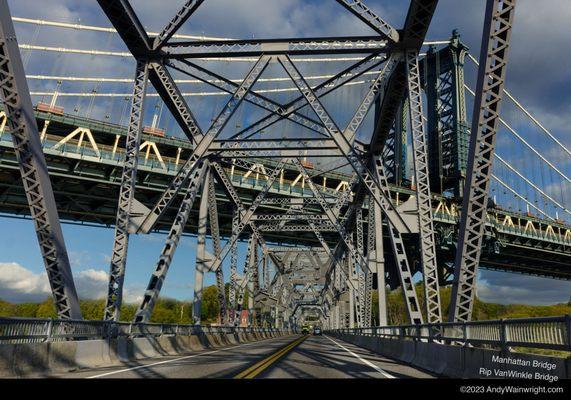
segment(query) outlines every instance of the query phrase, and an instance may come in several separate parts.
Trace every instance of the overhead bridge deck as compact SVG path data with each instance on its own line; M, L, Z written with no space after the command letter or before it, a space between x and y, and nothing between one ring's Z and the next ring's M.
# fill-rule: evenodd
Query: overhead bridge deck
M122 126L72 115L51 113L35 110L61 219L67 223L89 224L111 227L115 221L126 128ZM527 214L491 207L488 212L487 234L481 262L484 268L571 280L571 226L561 221L552 221ZM283 212L290 206L285 197L313 197L311 190L293 166L284 170L270 190L271 197L261 204L263 215L256 216L259 228L269 240L282 244L298 244L313 245L318 243L306 221L310 218L324 218L311 212L318 212L318 205L309 201L303 209L311 216L280 218L281 223L278 230L272 223L277 219L271 215L277 211ZM152 207L192 150L192 144L187 140L150 134L154 130L146 128L142 138L136 198L148 207ZM29 212L10 136L4 129L5 116L0 112L0 195L0 211L8 216L26 217ZM437 249L444 276L448 277L456 248L456 231L459 218L459 204L456 199L433 195L432 203L437 234ZM248 158L248 165L256 165L253 169L246 168L246 163L226 164L226 169L243 202L250 204L265 182L265 172L277 164L267 159ZM314 181L331 200L341 191L346 190L350 176L310 168ZM223 192L217 194L219 202L220 230L225 236L231 233L231 206ZM415 193L411 187L391 186L392 199L399 205ZM176 212L176 203L155 226L156 231L166 232ZM196 234L199 202L195 202L194 208L186 226L185 234ZM324 219L320 228L328 240L336 240L335 227ZM389 255L387 259L389 268L395 268Z

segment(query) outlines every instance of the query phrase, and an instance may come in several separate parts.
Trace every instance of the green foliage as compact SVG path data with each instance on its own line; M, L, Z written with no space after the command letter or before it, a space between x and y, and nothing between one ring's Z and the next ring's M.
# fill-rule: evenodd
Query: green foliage
M203 295L201 309L201 320L205 323L209 323L216 322L219 312L220 308L220 304L218 298L218 290L216 286L212 285L207 287L203 289Z
M493 303L487 303L476 298L474 303L473 320L488 320L508 318L521 318L536 317L559 316L567 314L571 314L571 302L552 305L540 306L533 305L513 304L506 305ZM387 304L387 316L389 325L394 325L409 324L407 312L401 288L392 291L387 290L386 294ZM442 319L447 322L449 308L451 297L451 287L440 288L440 297L442 306ZM422 283L418 283L415 287L424 318L426 319L425 311L425 298L424 287ZM372 311L373 321L378 321L378 296L375 290L372 294L373 309Z
M157 301L151 318L151 322L160 323L173 323L190 324L192 321L191 317L192 303L165 298ZM57 314L55 308L52 298L48 298L43 302L38 304L34 303L29 303L15 304L0 300L0 317L52 318L56 318ZM80 307L84 319L89 320L101 320L104 312L105 300L80 300ZM132 321L136 312L138 304L123 304L121 311L121 321L128 322Z
M520 304L511 304L507 305L484 302L476 298L474 305L473 320L490 320L494 319L556 316L571 314L571 302L544 306L536 306ZM188 324L192 323L192 303L165 298L157 300L151 319L152 323L171 323ZM0 317L49 318L57 317L52 297L40 303L26 303L14 304L0 299ZM392 291L386 290L388 324L393 325L409 324L407 313L401 288ZM201 315L203 323L212 323L217 321L219 310L218 291L215 285L204 288ZM81 300L80 307L84 318L88 320L102 320L105 300ZM451 287L445 287L440 289L441 302L443 306L442 314L443 320L447 320L451 291ZM121 309L121 320L127 322L132 321L137 310L138 304L124 304ZM372 311L373 323L378 325L378 295L376 290L371 293L373 306ZM425 307L424 287L422 283L418 283L415 287L423 314ZM243 308L248 306L248 292L244 296ZM225 289L228 300L229 285L227 283Z

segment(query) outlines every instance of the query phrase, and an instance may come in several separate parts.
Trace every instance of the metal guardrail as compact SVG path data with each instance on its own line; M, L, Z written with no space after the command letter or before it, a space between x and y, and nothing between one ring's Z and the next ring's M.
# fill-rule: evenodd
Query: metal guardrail
M549 317L474 321L466 323L448 323L409 325L343 329L329 331L345 334L404 339L433 342L438 341L450 342L461 345L478 345L487 344L507 349L511 347L524 347L567 351L571 351L571 315L555 317Z
M119 338L174 336L178 335L185 336L200 334L266 333L280 333L284 330L271 328L220 326L138 323L98 321L51 319L29 318L0 318L0 344L15 343L36 343L56 341Z

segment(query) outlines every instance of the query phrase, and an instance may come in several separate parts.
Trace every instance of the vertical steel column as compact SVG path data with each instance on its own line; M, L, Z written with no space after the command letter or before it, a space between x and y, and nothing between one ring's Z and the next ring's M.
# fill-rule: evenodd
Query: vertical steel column
M193 313L193 320L194 324L200 324L201 320L201 307L203 291L203 287L204 273L207 272L206 259L206 241L208 210L208 188L210 181L209 175L211 174L211 171L207 171L204 181L199 210L197 237L197 248L195 268L195 281L194 290Z
M8 5L6 0L0 0L0 95L2 99L7 120L6 126L11 134L19 166L26 195L47 274L59 319L82 319L78 298L75 287L51 184L30 97L24 70Z
M252 235L252 250L250 260L249 271L251 276L249 280L247 285L248 295L248 316L249 326L254 326L256 321L254 315L254 298L256 294L256 291L259 285L258 268L258 245L257 240L255 235Z
M424 123L418 60L418 53L414 51L406 51L406 61L408 81L409 103L409 108L412 132L413 157L416 182L416 197L418 210L420 245L426 301L426 314L429 323L441 323L441 312L435 240L431 202L431 196L428 166L427 146Z
M236 311L236 320L238 324L240 324L242 307L244 299L246 288L242 288L238 286L236 294L236 305L235 309ZM247 251L246 258L243 270L243 275L242 279L246 279L250 267L251 261L254 236L255 235L251 234L248 240Z
M210 173L209 175L208 190L209 223L213 246L213 250L215 257L220 257L222 249L221 247L219 227L218 212L214 174ZM217 290L218 288L218 297L220 308L221 323L225 324L228 316L227 313L225 289L223 269L219 268L215 271Z
M366 286L367 285L368 263L365 265L361 264L357 275L358 283L358 301L358 318L357 316L358 327L365 327L366 311L366 307L367 297L371 295ZM365 260L364 238L362 209L360 206L355 213L357 244L357 250Z
M464 193L455 264L454 280L449 318L450 321L459 322L471 321L471 319L481 247L487 215L488 197L499 115L505 79L511 30L515 11L515 0L488 0L486 9L475 99L467 167L467 176Z
M110 266L110 273L107 300L104 312L104 320L119 321L126 264L129 236L128 231L132 199L134 195L137 174L138 158L143 121L144 104L148 77L148 66L146 60L137 60L133 95L125 149L125 157L118 203L114 241Z
M379 317L378 326L387 326L386 292L384 256L382 217L381 210L377 203L373 201L369 201L368 251L370 267L370 271L376 275L378 300L378 313ZM370 327L371 325L371 310L368 310L368 321Z
M232 246L231 250L230 273L229 300L230 307L229 320L234 324L237 319L235 314L237 309L236 297L237 273L238 249L238 240ZM238 207L235 206L233 211L232 220L232 236L238 235L238 228L240 217L240 213Z

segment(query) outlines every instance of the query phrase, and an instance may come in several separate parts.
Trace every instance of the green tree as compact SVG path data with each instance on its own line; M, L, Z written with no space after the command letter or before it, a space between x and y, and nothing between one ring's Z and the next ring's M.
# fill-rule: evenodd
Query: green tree
M41 318L57 318L57 314L54 303L52 297L48 298L43 302L39 304L36 314L36 317Z
M219 313L220 307L218 296L218 290L216 286L212 285L207 287L203 289L203 294L201 310L201 320L205 322L214 322L217 318Z

